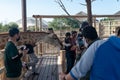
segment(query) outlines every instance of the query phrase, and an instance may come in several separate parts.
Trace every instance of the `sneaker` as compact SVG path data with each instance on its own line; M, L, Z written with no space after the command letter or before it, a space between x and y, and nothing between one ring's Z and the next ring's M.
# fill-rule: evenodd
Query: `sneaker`
M32 73L32 71L28 70L27 71L24 76L24 78L28 78Z
M32 75L39 75L39 73L33 72Z

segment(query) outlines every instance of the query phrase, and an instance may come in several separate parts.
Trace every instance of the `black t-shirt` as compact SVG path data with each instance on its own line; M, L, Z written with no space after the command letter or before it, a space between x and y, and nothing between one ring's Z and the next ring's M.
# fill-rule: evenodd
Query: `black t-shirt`
M4 62L6 70L6 76L12 78L19 77L21 75L22 67L22 63L20 59L21 58L19 58L15 60L12 59L12 57L14 57L18 55L19 55L18 49L17 48L14 44L14 43L10 41L8 42L7 43L5 49L4 58Z
M67 44L71 44L71 38L65 38L65 43ZM71 46L65 46L65 50L68 51L70 51Z

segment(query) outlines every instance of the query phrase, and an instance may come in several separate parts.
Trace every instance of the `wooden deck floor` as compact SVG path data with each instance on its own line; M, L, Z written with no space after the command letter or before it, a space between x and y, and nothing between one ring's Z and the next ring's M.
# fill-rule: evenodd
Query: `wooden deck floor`
M37 65L37 70L36 71L40 74L37 76L32 76L32 75L29 77L23 80L58 80L59 79L58 76L58 67L57 63L58 57L57 55L43 55L39 60L39 61Z

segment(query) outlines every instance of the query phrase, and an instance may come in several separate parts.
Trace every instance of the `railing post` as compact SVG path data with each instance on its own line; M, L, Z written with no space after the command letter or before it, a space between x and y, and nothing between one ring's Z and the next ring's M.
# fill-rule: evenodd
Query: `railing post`
M36 17L35 19L35 23L36 21L35 26L35 31L37 31L38 26L38 22Z
M0 80L6 80L5 71L4 63L3 59L4 51L1 50L0 53Z
M41 57L42 56L43 50L43 43L42 42L38 42L38 48L37 46L38 52L38 53Z
M39 42L41 43L38 45L40 45L39 50L40 48L40 56L44 55L43 54L43 42Z
M65 50L60 50L60 60L62 68L62 72L65 72L66 68L65 63L66 58L65 60Z
M60 55L58 57L58 63L57 61L58 65L58 73L65 73L66 68L64 67L66 67L65 64L65 50L60 50ZM61 80L61 76L59 74L59 80Z
M38 43L34 48L36 54L38 54Z
M94 26L96 30L96 17L94 17L93 20Z

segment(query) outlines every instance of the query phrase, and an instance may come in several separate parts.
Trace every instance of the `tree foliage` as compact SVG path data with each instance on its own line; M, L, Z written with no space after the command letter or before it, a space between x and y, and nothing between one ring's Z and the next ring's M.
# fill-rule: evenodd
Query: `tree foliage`
M92 5L91 4L93 2L97 0L85 0L86 4L82 4L82 5L86 6L87 9L87 14L88 16L87 19L88 19L88 22L90 25L92 25L92 9L91 8ZM64 10L66 14L70 16L70 13L67 10L64 4L63 4L62 0L55 0L56 3L58 3L60 6ZM73 0L70 1L73 1ZM81 3L80 4L81 4Z
M55 30L69 28L79 28L79 21L72 18L53 18L55 19L51 22L49 22L49 27L51 27L55 29Z
M9 23L4 25L1 23L0 24L0 32L7 32L10 28L14 27L18 28L18 25L16 23L12 22Z
M108 18L104 18L99 21L110 21L115 19Z

